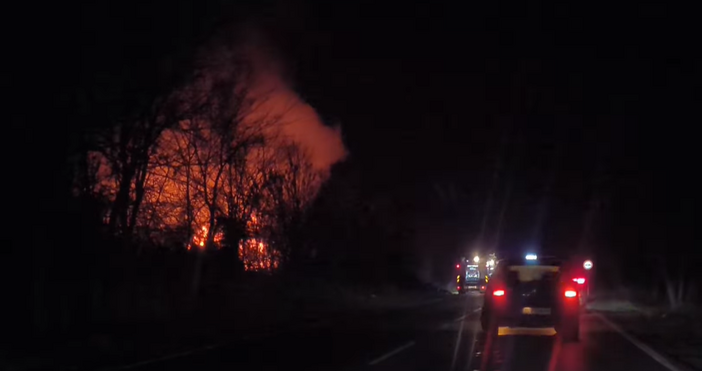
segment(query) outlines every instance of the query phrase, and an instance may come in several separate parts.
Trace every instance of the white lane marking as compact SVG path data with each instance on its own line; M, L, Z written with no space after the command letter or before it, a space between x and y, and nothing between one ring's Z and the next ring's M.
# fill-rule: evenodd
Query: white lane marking
M463 321L465 317L465 316L461 319L459 328L457 332L456 344L455 345L450 370L453 371L455 368L459 350L461 343L463 331Z
M656 361L663 366L672 371L684 371L678 367L674 365L664 357L664 356L657 352L647 345L641 342L632 336L627 333L617 325L608 319L603 315L596 313L595 315L619 334L638 348Z
M386 360L391 357L415 345L415 341L411 341L407 343L381 356L373 360L368 363L369 366L373 366L381 362Z
M453 322L459 322L463 320L467 317L472 313L476 313L480 311L481 309L482 308L479 308L472 310L471 313L467 313L453 320Z
M228 342L222 342L201 346L180 352L168 354L163 356L147 359L130 364L114 366L100 369L99 371L114 371L134 369L161 362L184 357L225 346ZM255 334L241 337L241 340L253 340L267 337L272 334L267 333L263 333L259 334Z
M175 353L160 357L149 359L142 361L126 365L109 368L101 369L104 371L108 371L125 370L139 368L148 365L165 361L177 358L188 356L192 354L216 348L223 344L213 344L205 346L188 350L183 352Z
M467 357L467 362L466 360L464 371L469 371L470 366L473 364L473 360L475 355L475 348L477 343L477 339L479 332L480 331L472 331L473 335L472 339L470 343L470 350ZM451 371L453 371L455 366L455 361L454 363L451 367Z
M426 301L422 302L421 302L415 306L419 307L429 305L440 302L445 300L445 298L441 297L443 298L430 299Z
M169 360L188 356L192 354L214 349L224 345L227 343L217 343L191 349L184 351L170 354L160 357L152 358L129 364L116 366L100 369L100 371L112 371L125 370L139 368L144 366ZM431 299L417 304L416 307L430 305L445 300L445 298L437 298L435 299ZM255 338L267 336L271 334L258 334L260 335L247 336L243 337L243 340L249 340L249 338L255 339ZM309 327L318 327L325 324L323 320L315 324ZM377 362L379 362L385 359L384 357ZM413 341L410 346L414 345ZM412 308L404 308L408 310ZM399 350L400 351L404 350L404 348ZM394 353L389 355L390 356L394 355Z

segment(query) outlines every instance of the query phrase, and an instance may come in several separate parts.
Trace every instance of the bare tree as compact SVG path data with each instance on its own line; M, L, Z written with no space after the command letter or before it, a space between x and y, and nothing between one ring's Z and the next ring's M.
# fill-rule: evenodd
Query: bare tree
M296 143L289 142L281 145L275 150L275 157L278 165L267 172L267 192L271 203L269 209L275 219L276 231L286 259L297 259L304 253L303 238L303 232L307 210L318 191L321 184L322 176L312 165L309 154Z
M292 107L281 107L280 102L268 102L269 90L280 88L274 84L263 84L256 80L249 61L233 52L223 51L208 55L192 75L187 86L172 92L168 98L154 102L148 115L139 115L101 135L100 162L110 169L108 176L99 182L108 183L101 191L112 201L108 225L113 232L131 236L138 225L138 232L152 240L161 240L165 231L182 233L185 245L206 249L220 248L224 229L230 246L236 246L247 237L256 238L256 252L292 255L302 251L302 234L307 208L316 194L322 178L312 165L308 154L296 144L281 138L282 119ZM192 282L193 292L198 292L201 263L198 259ZM275 237L276 243L269 246ZM87 178L83 183L91 184Z
M158 139L163 131L177 121L177 101L171 94L156 99L143 110L131 117L124 118L116 125L97 135L97 150L110 165L114 189L113 199L109 214L109 229L114 233L119 233L129 236L134 229L141 205L144 199L145 189L145 183L151 159Z

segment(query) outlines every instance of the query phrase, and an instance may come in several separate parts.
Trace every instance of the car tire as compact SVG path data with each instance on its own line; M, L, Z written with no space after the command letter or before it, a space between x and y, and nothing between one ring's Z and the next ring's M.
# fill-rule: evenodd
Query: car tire
M579 342L579 321L573 320L574 321L569 321L561 326L561 337L564 342Z

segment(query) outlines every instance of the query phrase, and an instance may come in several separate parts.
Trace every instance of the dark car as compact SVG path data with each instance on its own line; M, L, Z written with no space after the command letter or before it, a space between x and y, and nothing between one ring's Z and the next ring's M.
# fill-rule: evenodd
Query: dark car
M565 271L561 260L554 258L538 258L534 255L529 255L525 258L503 260L499 262L487 286L481 314L481 325L485 331L496 331L500 327L519 327L554 328L565 341L577 341L579 336L579 324L580 306L579 291L569 272Z

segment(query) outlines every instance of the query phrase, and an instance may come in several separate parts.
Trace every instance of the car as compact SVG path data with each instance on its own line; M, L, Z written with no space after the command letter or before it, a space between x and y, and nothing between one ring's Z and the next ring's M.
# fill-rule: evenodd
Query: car
M482 328L486 332L498 332L498 328L505 327L554 328L564 341L577 341L579 337L579 320L581 308L578 288L571 275L563 267L563 262L557 258L549 257L540 258L530 253L525 258L507 259L498 262L494 272L487 286L480 318Z

